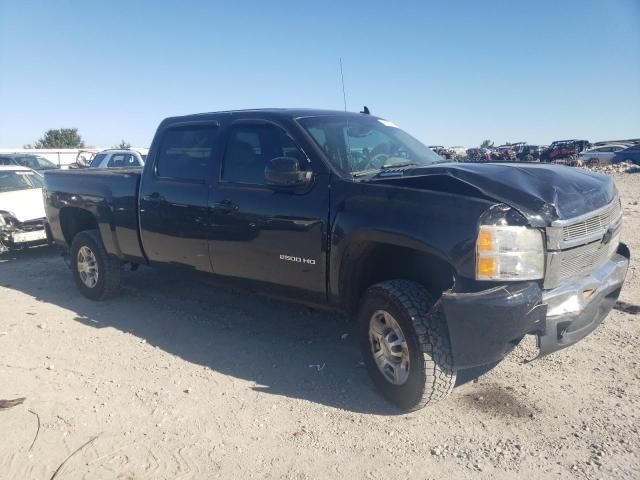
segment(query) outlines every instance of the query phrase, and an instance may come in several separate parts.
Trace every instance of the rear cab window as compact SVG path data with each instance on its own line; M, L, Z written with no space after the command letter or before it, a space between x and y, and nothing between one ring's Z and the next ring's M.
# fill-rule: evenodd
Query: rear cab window
M132 168L142 166L133 153L116 153L111 156L108 163L106 167L113 168Z

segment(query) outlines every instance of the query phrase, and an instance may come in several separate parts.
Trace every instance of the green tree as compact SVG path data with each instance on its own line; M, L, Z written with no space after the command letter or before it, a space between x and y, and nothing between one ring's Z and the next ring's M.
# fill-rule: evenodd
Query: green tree
M58 129L48 129L43 136L34 143L32 147L37 149L56 148L81 148L85 146L84 142L78 132L78 128L62 128Z
M131 144L128 142L124 140L123 140L118 144L116 145L112 148L123 149L129 149L131 148Z
M487 139L482 142L480 146L482 148L490 148L494 146L494 142L491 142L493 141Z

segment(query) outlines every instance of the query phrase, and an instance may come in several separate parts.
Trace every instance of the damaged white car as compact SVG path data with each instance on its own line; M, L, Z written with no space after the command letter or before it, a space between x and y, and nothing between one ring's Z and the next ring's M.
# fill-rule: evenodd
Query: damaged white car
M16 166L0 166L0 254L10 249L23 248L47 243L47 237L45 227L45 214L42 194L43 180L42 176L28 168Z

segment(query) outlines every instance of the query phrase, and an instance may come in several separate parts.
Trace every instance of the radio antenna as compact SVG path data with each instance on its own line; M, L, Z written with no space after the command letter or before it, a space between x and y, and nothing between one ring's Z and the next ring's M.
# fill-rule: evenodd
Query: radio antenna
M347 110L347 105L345 89L344 78L343 73L342 58L340 57L339 59L342 88L343 98L344 107L345 113Z

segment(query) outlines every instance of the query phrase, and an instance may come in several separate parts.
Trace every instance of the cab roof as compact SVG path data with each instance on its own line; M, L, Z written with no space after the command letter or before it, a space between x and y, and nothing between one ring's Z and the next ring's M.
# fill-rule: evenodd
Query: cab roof
M282 118L295 119L307 117L330 116L338 115L343 116L354 116L359 117L364 115L369 116L368 114L342 111L338 110L328 110L308 108L262 108L258 109L233 110L214 112L202 113L171 117L166 118L165 121L173 122L174 121L190 121L205 120L209 119L214 120L218 117L226 116L242 118L249 118L253 117L262 118Z

